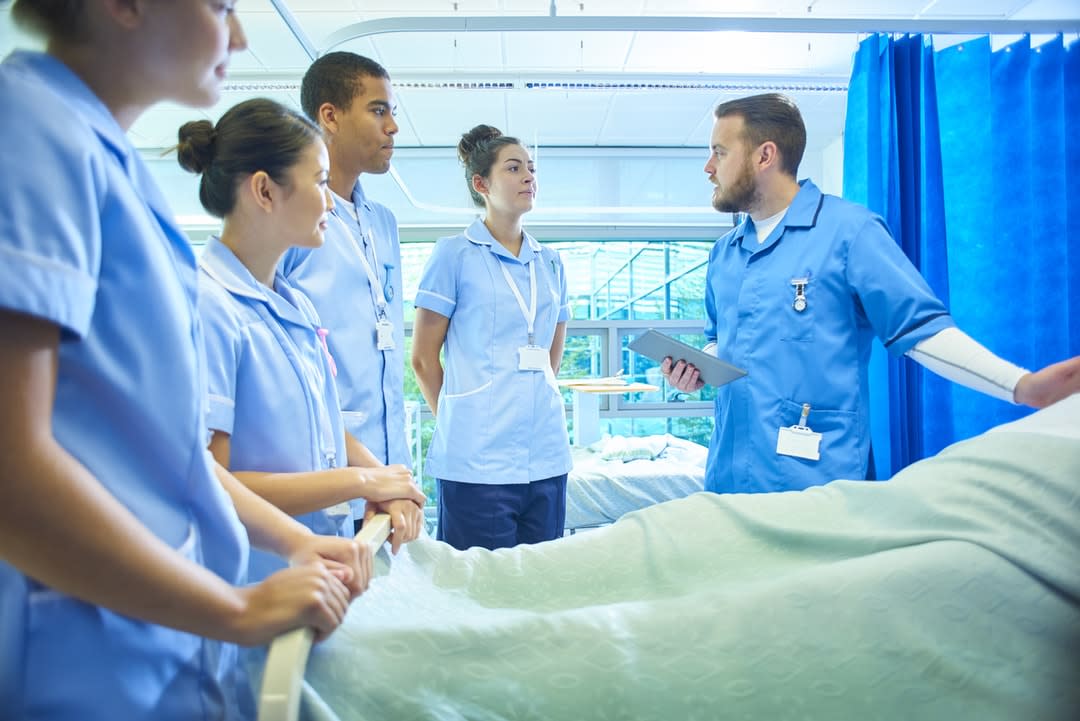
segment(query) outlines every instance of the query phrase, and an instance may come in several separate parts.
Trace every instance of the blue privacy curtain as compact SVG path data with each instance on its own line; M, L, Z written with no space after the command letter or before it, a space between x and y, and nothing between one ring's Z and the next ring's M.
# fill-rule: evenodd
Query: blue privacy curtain
M1031 370L1080 353L1080 194L1075 176L1080 170L1080 42L1065 47L1061 37L1033 49L1027 37L992 53L989 37L934 51L929 37L874 35L860 43L849 88L844 150L844 196L882 214L902 248L953 314L960 328L999 355ZM873 448L880 478L959 439L1029 412L947 382L909 360L892 358L877 348L871 366Z

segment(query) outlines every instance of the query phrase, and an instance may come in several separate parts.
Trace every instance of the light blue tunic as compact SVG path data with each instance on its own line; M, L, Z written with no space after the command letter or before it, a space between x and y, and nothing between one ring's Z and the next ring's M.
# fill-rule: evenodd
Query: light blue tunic
M569 318L566 281L560 256L527 234L516 258L494 239L481 220L475 221L463 234L438 239L421 279L415 304L450 318L445 344L444 379L438 402L437 421L425 468L435 477L445 480L487 484L522 484L567 473L572 466L563 402L549 364L544 372L518 370L518 350L528 342L527 323L499 265L508 269L528 307L530 295L530 264L536 264L537 298L535 344L550 349L557 324Z
M309 300L277 274L274 292L259 283L229 248L216 238L211 238L200 259L199 310L203 322L208 366L208 429L230 434L230 467L236 470L289 473L323 470L347 465L346 444L329 359L317 334L320 320ZM352 537L352 515L344 504L297 517L317 534ZM282 558L253 549L249 569L249 580L254 582L287 565Z
M169 546L233 583L242 583L249 543L228 496L213 473L205 442L205 362L196 307L196 260L149 172L107 109L79 79L55 59L34 53L15 53L0 66L0 174L5 180L0 200L0 307L45 319L62 330L52 423L56 439L113 495ZM124 617L50 590L0 560L0 716L22 719L185 721L242 717L238 704L251 711L247 688L239 685L236 647ZM58 516L76 518L81 510L56 499Z
M405 341L400 249L396 219L387 207L367 199L358 181L352 195L361 222L342 207L333 208L323 247L316 249L289 249L279 267L292 286L310 298L329 333L328 342L338 370L336 381L346 430L363 443L381 462L413 466L405 432L404 399ZM386 298L386 315L393 324L394 350L378 350L376 340L376 300ZM378 277L380 288L372 288L359 255L365 252ZM354 513L362 517L363 501L353 503ZM374 254L367 245L374 239Z
M873 338L877 335L892 354L901 355L918 343L955 323L890 235L882 219L862 207L822 193L812 182L804 181L781 222L760 247L750 219L719 239L710 254L706 291L706 339L718 343L718 356L747 370L749 375L717 390L716 419L706 469L706 489L717 492L764 492L806 488L840 478L865 479L870 445L867 368ZM812 406L807 425L823 435L818 462L776 453L778 428L798 424L804 402ZM805 311L794 309L796 290L791 281L805 277Z

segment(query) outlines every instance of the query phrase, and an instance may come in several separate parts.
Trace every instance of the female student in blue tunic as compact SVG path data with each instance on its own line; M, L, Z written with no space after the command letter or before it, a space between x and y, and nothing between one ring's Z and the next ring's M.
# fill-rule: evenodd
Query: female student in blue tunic
M521 142L483 124L464 134L458 148L472 200L486 212L461 234L438 240L416 292L412 362L422 393L437 418L426 466L439 481L437 537L462 550L475 545L491 549L549 540L563 535L566 479L572 464L562 399L555 380L563 352L568 309L565 278L560 257L522 230L522 216L532 209L536 190L535 167ZM439 359L445 345L445 368Z
M351 536L355 528L348 502L359 497L368 501L366 514L391 513L394 549L417 536L422 525L424 497L414 484L409 470L401 464L384 466L357 440L344 431L334 376L335 368L319 318L307 297L292 287L277 269L282 255L288 247L320 247L332 202L327 185L329 158L318 128L309 120L271 100L254 98L229 109L214 126L207 119L187 123L179 129L178 161L183 168L201 175L200 200L208 213L224 219L222 234L210 239L200 258L199 303L208 363L210 449L218 462L232 471L247 486L318 533ZM256 580L281 567L281 558L253 551L248 576Z
M235 643L260 644L291 628L308 624L323 636L340 624L350 598L364 589L370 570L370 555L348 539L318 536L259 498L213 462L206 449L204 357L196 304L196 259L126 131L146 109L162 99L205 106L217 101L230 54L246 43L229 1L185 0L140 3L16 0L13 18L45 36L48 53L16 52L0 65L0 174L0 335L0 700L0 717L80 721L230 719L252 717L250 693L240 679ZM298 564L254 585L244 585L249 540Z

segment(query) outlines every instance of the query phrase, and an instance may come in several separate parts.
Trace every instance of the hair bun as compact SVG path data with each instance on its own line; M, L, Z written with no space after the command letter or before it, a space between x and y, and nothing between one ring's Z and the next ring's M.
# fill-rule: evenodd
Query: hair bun
M209 120L190 121L179 127L178 136L177 154L179 163L184 169L196 174L202 174L213 161L215 153L215 132L214 127Z
M489 142L504 135L501 131L492 126L482 124L476 126L462 136L458 146L458 154L462 162L467 162L468 157L482 144Z

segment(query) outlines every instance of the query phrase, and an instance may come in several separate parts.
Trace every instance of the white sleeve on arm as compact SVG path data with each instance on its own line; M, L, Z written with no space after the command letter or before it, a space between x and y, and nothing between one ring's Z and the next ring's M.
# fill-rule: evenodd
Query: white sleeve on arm
M1028 371L998 357L958 328L947 328L920 342L907 353L909 357L935 373L949 380L1002 400L1014 402L1014 391L1017 383Z

